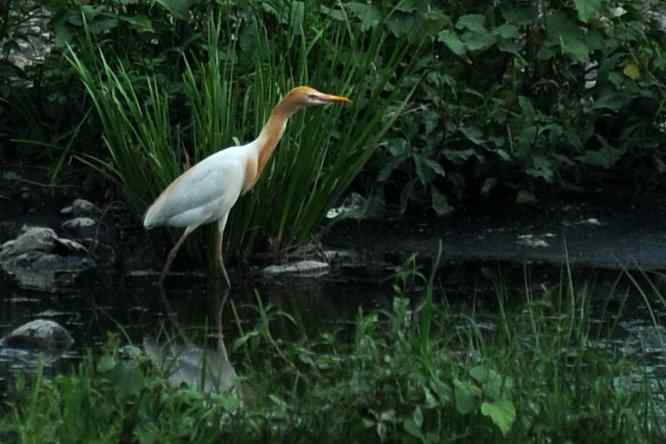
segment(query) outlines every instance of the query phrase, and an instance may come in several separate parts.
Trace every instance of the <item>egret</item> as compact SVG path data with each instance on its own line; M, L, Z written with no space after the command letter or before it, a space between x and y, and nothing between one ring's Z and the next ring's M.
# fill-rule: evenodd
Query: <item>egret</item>
M222 149L200 161L174 180L158 197L146 212L143 223L146 229L161 226L184 227L184 232L169 253L159 279L161 285L180 247L187 237L201 225L217 222L218 232L216 249L219 253L218 261L228 287L232 286L224 264L223 253L223 234L230 211L241 195L251 190L268 162L284 132L288 119L296 112L308 106L331 104L343 104L351 101L346 97L326 94L307 86L300 86L292 89L273 109L268 119L257 138L248 144Z

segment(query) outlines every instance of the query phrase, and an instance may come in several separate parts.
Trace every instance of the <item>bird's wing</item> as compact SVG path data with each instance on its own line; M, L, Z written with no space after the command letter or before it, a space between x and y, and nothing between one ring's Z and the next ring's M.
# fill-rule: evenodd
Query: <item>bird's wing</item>
M174 180L162 193L151 206L147 212L144 221L146 227L165 224L169 225L184 226L190 225L194 222L207 223L222 217L231 208L238 198L243 181L243 166L241 160L235 156L223 155L225 151L221 151L203 160ZM180 220L179 216L185 216L185 220Z

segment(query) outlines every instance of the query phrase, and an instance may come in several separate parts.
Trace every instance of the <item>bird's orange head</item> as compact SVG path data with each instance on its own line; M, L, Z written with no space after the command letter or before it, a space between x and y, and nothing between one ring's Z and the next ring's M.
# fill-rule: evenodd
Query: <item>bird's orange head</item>
M292 104L298 107L317 105L334 104L343 104L351 102L347 97L328 94L323 93L309 86L298 86L289 91L287 95L284 99L284 101Z

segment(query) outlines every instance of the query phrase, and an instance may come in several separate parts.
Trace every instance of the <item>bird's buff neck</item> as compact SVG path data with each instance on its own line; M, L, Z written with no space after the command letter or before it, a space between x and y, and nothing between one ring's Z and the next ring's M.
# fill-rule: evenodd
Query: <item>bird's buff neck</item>
M273 108L270 117L262 129L257 139L258 156L257 157L257 177L261 174L280 140L284 132L289 117L299 110L299 106L291 100L293 97L287 96Z

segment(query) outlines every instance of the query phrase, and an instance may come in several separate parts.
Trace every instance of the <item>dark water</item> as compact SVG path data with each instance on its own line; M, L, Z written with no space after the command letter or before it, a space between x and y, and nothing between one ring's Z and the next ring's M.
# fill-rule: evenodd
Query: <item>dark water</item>
M593 335L599 338L598 346L612 348L622 355L631 356L645 363L654 378L666 377L666 308L662 295L666 295L666 287L659 275L644 276L637 272L634 283L625 273L581 270L570 280L566 270L512 267L478 265L448 267L437 272L435 300L450 305L453 312L492 320L498 309L498 294L502 293L508 306L518 310L529 300L559 299L551 289L558 286L568 287L573 281L575 292L592 307ZM122 341L140 345L145 336L156 336L165 330L172 331L171 319L175 317L191 338L210 339L217 331L217 315L224 293L223 286L209 284L203 276L172 276L167 280L163 294L154 283L155 276L140 276L121 280L113 285L84 288L65 294L48 295L17 290L8 284L0 284L0 336L37 317L56 321L69 330L76 342L73 347L50 362L49 370L57 372L78 361L87 350L100 351L110 335L120 335ZM270 325L275 336L287 337L304 333L314 335L321 330L349 326L361 310L391 309L396 280L388 275L364 279L357 271L350 275L338 273L316 278L294 277L267 278L237 277L224 312L224 329L227 340L238 334L238 321L244 330L253 328L258 319L258 302L288 314L295 322L278 315ZM10 384L14 374L36 364L40 355L18 356L0 353L0 383ZM407 295L417 300L422 296L423 280L406 285ZM234 316L233 305L239 317Z

